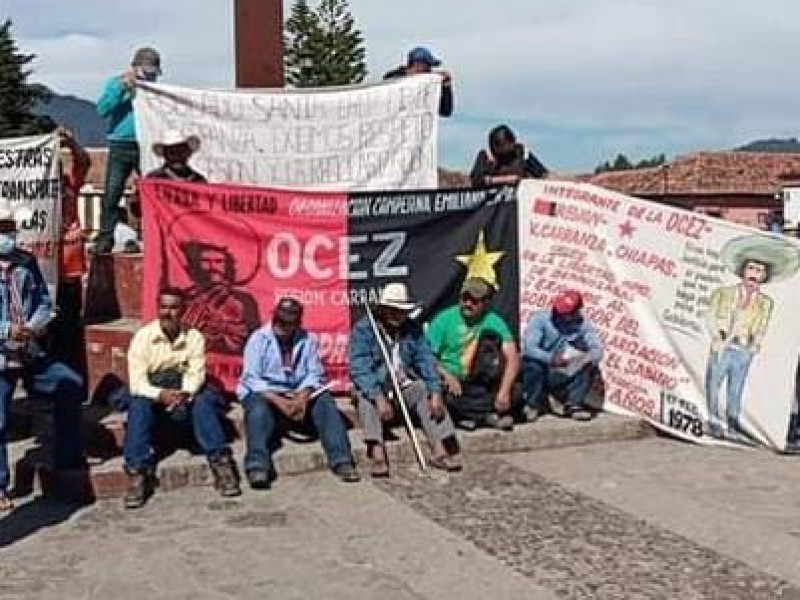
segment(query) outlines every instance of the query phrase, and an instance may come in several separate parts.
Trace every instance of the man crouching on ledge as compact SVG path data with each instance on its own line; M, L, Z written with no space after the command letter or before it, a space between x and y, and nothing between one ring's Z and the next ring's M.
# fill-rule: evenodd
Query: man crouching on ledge
M224 431L222 419L223 400L218 392L206 384L205 342L201 331L181 325L186 305L182 290L168 288L160 291L158 299L158 318L145 326L135 334L128 352L130 395L121 399L118 408L127 408L128 414L124 449L125 469L130 479L129 488L125 497L125 507L132 509L141 507L152 492L155 468L152 441L154 426L170 421L184 427L190 426L194 436L207 457L214 477L214 486L224 497L236 496L241 493L238 478Z

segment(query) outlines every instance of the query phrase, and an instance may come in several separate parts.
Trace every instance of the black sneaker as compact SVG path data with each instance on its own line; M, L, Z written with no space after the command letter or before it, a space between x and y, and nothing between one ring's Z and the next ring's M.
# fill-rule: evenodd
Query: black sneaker
M334 466L332 469L333 474L339 479L344 482L351 483L360 481L360 476L354 465L350 463L345 463Z
M251 489L262 490L270 489L271 481L269 474L266 470L258 469L254 469L246 471L246 477Z

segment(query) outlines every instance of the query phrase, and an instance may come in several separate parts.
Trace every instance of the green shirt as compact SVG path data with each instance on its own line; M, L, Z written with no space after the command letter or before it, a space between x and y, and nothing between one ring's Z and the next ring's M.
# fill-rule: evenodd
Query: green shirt
M499 335L504 343L513 341L513 335L503 319L493 311L488 311L475 323L468 325L465 321L458 304L439 313L433 320L427 330L426 335L435 356L445 370L460 379L464 379L469 371L477 349L477 343L480 336L484 331L494 331Z

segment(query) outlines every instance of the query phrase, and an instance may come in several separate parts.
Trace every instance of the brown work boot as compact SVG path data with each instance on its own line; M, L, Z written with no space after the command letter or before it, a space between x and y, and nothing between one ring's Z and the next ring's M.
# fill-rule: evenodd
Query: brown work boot
M152 475L150 471L145 469L144 470L130 469L126 466L125 470L129 478L129 485L124 498L124 505L126 509L136 509L142 507L152 493Z
M232 460L228 455L220 458L208 461L214 478L214 488L219 491L223 497L230 497L239 496L241 492L238 475L234 464Z

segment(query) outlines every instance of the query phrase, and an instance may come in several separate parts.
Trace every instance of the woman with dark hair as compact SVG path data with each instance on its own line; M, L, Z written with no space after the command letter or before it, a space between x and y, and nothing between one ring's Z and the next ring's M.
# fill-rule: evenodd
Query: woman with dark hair
M547 168L530 152L526 153L524 146L517 142L515 134L507 125L499 125L492 130L489 135L489 151L481 150L476 159L470 175L473 186L477 187L494 185L513 184L524 178L544 178L548 173Z

